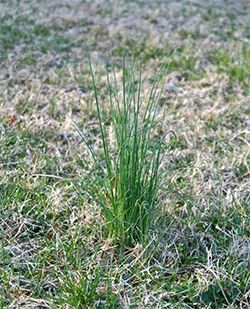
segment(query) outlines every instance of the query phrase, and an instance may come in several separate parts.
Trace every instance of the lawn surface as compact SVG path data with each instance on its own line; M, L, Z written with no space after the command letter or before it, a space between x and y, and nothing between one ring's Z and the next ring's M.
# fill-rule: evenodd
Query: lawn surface
M249 180L250 162L250 2L245 0L231 1L222 0L178 1L164 0L146 1L98 0L94 1L72 0L17 1L11 0L0 0L0 247L0 307L11 308L249 308L250 298L250 220L250 184ZM71 179L78 181L83 173L83 156L87 156L86 146L74 127L75 123L97 149L100 145L100 136L97 125L97 115L87 60L86 45L89 49L103 106L108 100L105 84L105 63L110 54L119 73L124 50L142 64L142 75L146 88L152 84L152 78L161 64L169 66L160 103L161 114L165 113L165 129L175 131L178 137L177 145L165 157L163 165L166 172L161 192L159 215L152 229L146 248L138 245L125 251L123 258L103 233L103 223L100 209L75 186Z

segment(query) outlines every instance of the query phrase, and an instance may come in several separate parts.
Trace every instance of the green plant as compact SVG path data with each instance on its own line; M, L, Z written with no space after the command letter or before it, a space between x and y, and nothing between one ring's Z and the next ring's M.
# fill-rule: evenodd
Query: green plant
M161 70L157 75L149 93L148 97L144 97L140 69L136 75L134 62L127 67L124 59L122 79L120 88L116 77L115 70L107 68L107 86L109 97L110 116L105 118L105 112L101 107L91 62L89 63L93 86L102 145L102 152L97 154L82 134L82 136L88 147L94 162L94 168L84 178L84 191L101 207L104 217L108 235L115 243L123 249L124 245L129 246L137 242L143 243L147 236L154 217L157 202L156 201L161 176L160 169L161 160L164 149L164 134L157 134L156 116L158 109L158 100L161 92L163 77ZM107 129L107 122L114 131L114 137L110 138Z
M97 269L93 269L91 274L80 274L79 272L75 274L70 273L66 273L63 279L63 285L60 297L57 299L58 304L64 304L65 302L70 305L74 308L93 308L100 307L103 302L107 303L109 308L115 308L119 307L118 300L117 296L111 291L109 287L101 288L101 284L102 276L104 275L98 267L95 268Z

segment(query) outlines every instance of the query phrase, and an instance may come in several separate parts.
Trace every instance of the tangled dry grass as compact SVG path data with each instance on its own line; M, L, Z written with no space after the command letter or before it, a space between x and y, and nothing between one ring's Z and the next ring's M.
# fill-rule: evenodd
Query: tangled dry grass
M151 1L99 0L93 1L71 0L35 1L1 0L0 5L0 129L0 233L1 237L0 266L0 298L2 307L15 308L209 308L249 308L250 298L249 262L250 258L249 225L249 175L250 149L249 145L250 85L250 3L244 0L234 1L213 0L205 1ZM86 147L71 123L76 123L96 148L100 145L96 111L86 58L86 45L90 49L100 94L105 106L106 94L104 84L106 54L111 52L118 69L125 49L142 63L142 73L146 89L158 67L168 58L170 65L160 104L161 111L165 114L165 125L168 130L174 130L178 137L178 142L172 154L166 157L166 177L161 192L165 197L161 201L161 213L151 233L151 238L146 248L137 246L127 251L122 260L117 254L116 248L103 238L100 211L92 201L85 198L68 179L79 179L83 169L81 157L86 155Z

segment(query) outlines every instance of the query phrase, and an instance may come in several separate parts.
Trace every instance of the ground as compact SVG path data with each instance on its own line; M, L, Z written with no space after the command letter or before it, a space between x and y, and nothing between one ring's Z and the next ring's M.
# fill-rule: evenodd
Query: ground
M249 221L250 199L249 182L250 160L249 134L250 118L250 2L246 0L173 1L169 0L146 1L98 0L93 1L73 0L52 0L36 1L0 0L0 238L0 303L3 308L227 308L249 308L250 298L250 238ZM166 172L161 192L166 193L159 201L160 207L157 220L152 229L147 247L136 246L125 251L123 258L103 235L100 209L74 185L83 173L81 156L86 154L86 148L74 125L87 134L98 147L100 137L96 128L96 109L87 61L87 46L91 57L99 90L105 104L105 62L111 56L119 73L124 52L141 63L145 87L149 86L156 71L162 65L169 66L160 103L161 112L165 114L164 127L177 133L178 143L164 158Z

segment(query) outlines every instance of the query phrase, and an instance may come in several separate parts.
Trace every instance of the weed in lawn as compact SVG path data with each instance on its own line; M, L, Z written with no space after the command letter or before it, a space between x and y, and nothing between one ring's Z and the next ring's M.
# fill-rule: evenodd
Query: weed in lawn
M162 73L158 74L147 99L143 95L142 84L140 72L136 78L134 63L128 68L123 65L122 88L120 93L114 70L113 69L114 84L112 84L110 74L107 68L107 81L109 94L110 116L106 121L110 122L114 132L113 140L109 138L101 105L99 101L97 88L91 63L90 68L92 78L102 144L102 158L98 155L90 145L86 142L95 163L94 170L88 173L84 178L83 190L101 206L105 220L105 224L110 238L123 249L124 245L129 246L137 242L144 242L146 238L156 210L156 201L160 178L160 166L164 148L164 136L152 136L156 126L157 104L161 90L159 86L162 78Z

